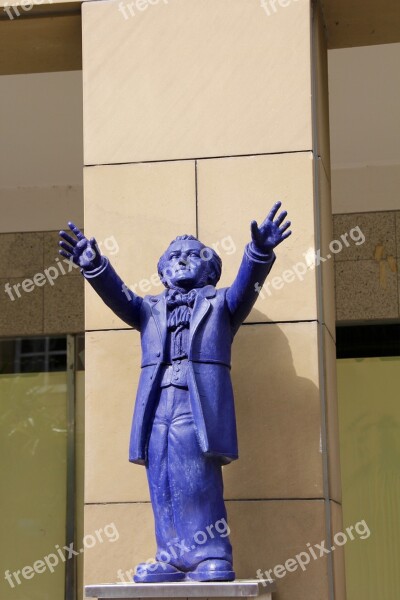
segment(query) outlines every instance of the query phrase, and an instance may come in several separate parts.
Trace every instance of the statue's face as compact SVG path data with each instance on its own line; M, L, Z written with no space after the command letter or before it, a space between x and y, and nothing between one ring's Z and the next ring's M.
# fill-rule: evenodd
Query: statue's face
M183 240L176 241L170 245L165 255L166 259L163 271L163 277L168 283L168 287L176 287L188 290L195 288L202 281L204 281L204 277L208 268L207 260L202 257L201 252L205 246L196 240Z

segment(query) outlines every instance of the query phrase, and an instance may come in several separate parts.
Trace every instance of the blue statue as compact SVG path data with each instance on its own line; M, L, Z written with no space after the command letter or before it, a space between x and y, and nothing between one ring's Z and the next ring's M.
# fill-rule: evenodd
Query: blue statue
M127 288L106 257L101 255L95 239L88 240L71 221L69 226L75 237L61 230L60 254L80 266L82 274L113 312L130 326L141 333L142 367L132 423L129 460L134 463L145 465L154 515L157 550L155 561L138 564L134 578L135 582L230 581L235 578L223 494L222 466L238 458L234 403L230 372L232 341L241 324L248 315L275 260L274 248L291 234L286 210L276 216L282 203L277 202L259 228L255 220L251 224L252 241L246 246L237 278L229 288L215 289L221 274L221 259L215 252L188 234L174 239L159 260L158 273L166 289L161 295L140 297Z

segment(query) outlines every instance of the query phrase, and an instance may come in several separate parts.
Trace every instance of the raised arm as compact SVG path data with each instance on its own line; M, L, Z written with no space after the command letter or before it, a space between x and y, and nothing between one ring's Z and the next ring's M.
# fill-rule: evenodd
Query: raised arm
M232 317L232 322L235 333L248 315L257 298L258 293L274 263L276 257L273 249L291 235L291 231L288 230L291 224L289 220L285 222L287 211L283 211L276 217L282 203L277 201L260 227L255 220L251 222L251 242L246 246L242 262L235 280L227 292L226 298Z
M116 315L133 328L140 330L140 311L143 299L133 293L124 283L113 268L107 257L101 255L95 237L88 240L75 224L68 221L68 225L75 238L63 230L59 232L61 239L59 253L79 266L82 274L102 299Z

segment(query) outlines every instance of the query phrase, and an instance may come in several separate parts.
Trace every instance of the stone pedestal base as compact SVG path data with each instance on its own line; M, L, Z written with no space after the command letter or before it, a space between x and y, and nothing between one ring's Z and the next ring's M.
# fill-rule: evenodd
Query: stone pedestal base
M101 584L85 586L85 592L86 598L100 598L104 600L141 599L162 599L167 600L200 598L209 599L216 598L223 600L234 598L258 598L262 600L272 600L272 593L275 589L275 583L257 580L236 580L232 582L190 582L145 584L127 583Z

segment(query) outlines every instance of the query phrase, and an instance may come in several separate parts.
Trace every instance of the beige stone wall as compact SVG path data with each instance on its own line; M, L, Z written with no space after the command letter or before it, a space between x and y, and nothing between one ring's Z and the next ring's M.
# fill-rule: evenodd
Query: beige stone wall
M268 17L258 1L173 0L147 6L147 10L125 19L116 1L84 3L83 8L83 53L85 177L85 231L90 235L116 237L120 250L112 261L126 284L142 294L162 292L155 273L158 258L172 238L181 233L197 233L205 243L217 245L224 264L221 285L229 285L238 269L244 244L248 241L250 219L263 219L274 201L281 199L293 220L293 236L277 251L278 259L267 285L235 340L232 373L235 388L241 459L224 469L225 491L235 554L235 566L238 578L254 578L258 569L269 570L323 539L330 543L332 528L341 529L340 484L337 450L335 374L333 263L321 274L304 256L327 247L332 235L326 78L326 51L320 16L312 21L309 1L297 0ZM120 535L118 543L97 545L85 554L85 582L116 581L118 573L155 554L153 523L144 469L127 463L129 431L139 369L140 347L139 335L120 322L88 288L86 295L86 407L85 530L88 534L114 520ZM304 573L299 570L278 581L277 600L344 598L340 553L313 561ZM305 264L302 282L295 275L285 284L279 277L299 263Z

